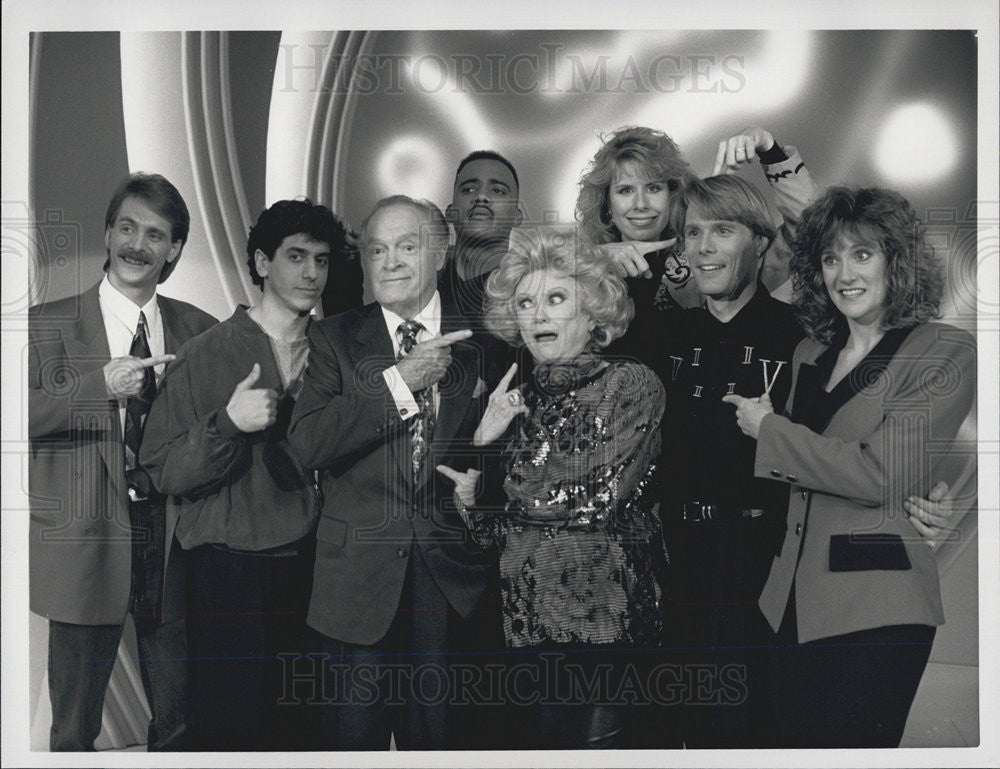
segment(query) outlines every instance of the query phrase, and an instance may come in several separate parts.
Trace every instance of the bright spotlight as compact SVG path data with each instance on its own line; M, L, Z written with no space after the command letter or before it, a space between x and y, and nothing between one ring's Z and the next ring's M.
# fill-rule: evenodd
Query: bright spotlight
M926 103L915 103L898 107L883 124L873 148L875 164L884 176L896 183L929 183L937 180L953 168L957 157L957 143L953 127L940 108Z
M441 187L443 170L447 164L439 149L430 140L414 135L397 138L381 154L377 162L377 176L381 195L402 194L418 198L432 198Z

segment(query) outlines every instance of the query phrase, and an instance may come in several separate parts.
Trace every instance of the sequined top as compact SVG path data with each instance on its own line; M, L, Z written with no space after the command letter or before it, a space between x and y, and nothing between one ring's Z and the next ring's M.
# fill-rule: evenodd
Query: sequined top
M660 600L666 557L658 516L653 508L656 490L649 488L659 447L659 428L665 397L660 381L651 370L635 362L597 365L589 376L561 391L544 391L535 379L524 395L531 414L519 423L504 455L506 501L501 509L472 508L465 517L480 544L496 544L499 549L505 635L510 648L552 643L657 645L661 625Z

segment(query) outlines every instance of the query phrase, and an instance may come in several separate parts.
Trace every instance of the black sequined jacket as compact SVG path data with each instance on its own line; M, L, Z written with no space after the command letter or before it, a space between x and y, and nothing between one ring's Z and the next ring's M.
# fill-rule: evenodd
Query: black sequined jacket
M665 399L663 387L653 371L638 363L600 363L575 379L571 369L565 386L542 388L537 379L525 389L525 401L531 413L515 423L511 439L498 459L504 471L480 499L497 501L465 511L464 517L477 541L486 546L495 544L499 550L504 629L508 647L525 647L551 643L581 645L657 645L662 622L660 609L666 554L656 509L652 477L660 444L659 430ZM500 477L504 494L496 494Z

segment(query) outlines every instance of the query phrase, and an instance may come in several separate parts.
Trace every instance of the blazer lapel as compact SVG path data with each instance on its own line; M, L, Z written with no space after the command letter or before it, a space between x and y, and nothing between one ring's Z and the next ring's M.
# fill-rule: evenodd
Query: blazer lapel
M64 339L64 346L69 362L78 364L90 361L109 361L111 356L99 300L99 284L81 295L75 336ZM124 453L121 421L117 404L109 400L108 408L112 429L100 432L102 436L98 441L98 448L118 497L127 501L127 489L124 476Z
M164 336L164 352L168 354L176 353L182 343L177 333L184 325L182 320L171 304L162 297L158 296L158 308L161 314L162 325Z
M362 382L373 376L381 376L381 372L395 363L394 349L379 304L372 304L367 316L361 325L353 343L352 350L355 373L359 374ZM411 480L411 459L408 430L403 429L394 435L386 435L388 450L396 463L409 488Z
M440 400L437 422L434 435L434 441L442 446L453 439L472 401L472 396L477 380L476 351L467 344L459 343L452 347L452 360L447 373L439 384Z
M801 364L799 372L792 414L793 420L809 427L820 434L824 433L846 404L875 383L882 375L901 344L913 328L891 329L862 360L828 392L823 392L824 384L828 382L843 344L842 339L825 349L815 360L814 364Z
M818 387L819 369L816 364L808 364L802 363L799 369L793 401L791 414L793 421L799 423L803 422L814 393Z

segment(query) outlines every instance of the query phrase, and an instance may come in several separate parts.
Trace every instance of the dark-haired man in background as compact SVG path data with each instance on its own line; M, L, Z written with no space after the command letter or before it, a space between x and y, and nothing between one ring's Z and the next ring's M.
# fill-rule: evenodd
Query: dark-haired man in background
M104 279L84 293L31 308L29 326L29 486L31 498L30 555L31 610L49 619L49 689L53 713L49 747L54 751L91 750L101 729L103 702L128 612L136 625L142 680L152 716L148 732L149 751L184 748L186 717L185 631L178 584L163 572L169 540L163 529L163 501L137 460L145 416L164 367L181 344L215 324L214 318L189 304L157 295L157 288L175 268L189 233L190 216L178 189L161 176L136 173L121 181L108 206L105 225L106 262Z
M263 212L250 232L247 248L249 272L263 293L253 308L239 306L230 318L181 348L151 410L141 455L158 488L168 495L167 536L175 535L185 551L194 748L204 750L302 749L309 746L309 710L278 703L284 693L279 653L302 654L310 647L304 617L311 585L313 528L320 511L314 480L290 450L285 435L292 408L300 390L308 352L307 331L311 312L320 300L332 260L343 258L348 232L329 209L306 200L281 200Z
M478 150L467 155L460 163L456 172L452 201L446 209L446 216L455 229L455 243L439 276L439 287L443 301L453 306L476 327L481 325L483 296L486 279L507 252L511 230L523 221L519 205L519 183L517 173L510 161L498 153L490 150Z
M475 334L472 343L482 350L483 380L492 388L518 356L515 350L485 330L482 320L486 281L508 250L511 230L523 221L519 203L519 182L516 170L507 158L493 150L477 150L463 158L456 171L452 201L446 209L446 216L454 228L455 244L448 252L444 268L439 272L438 286L443 303L453 308ZM521 371L530 370L530 366L522 362Z

